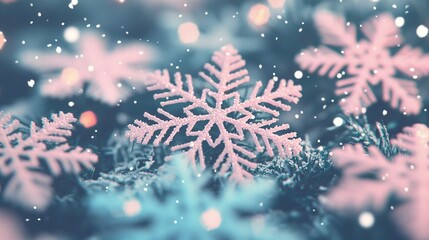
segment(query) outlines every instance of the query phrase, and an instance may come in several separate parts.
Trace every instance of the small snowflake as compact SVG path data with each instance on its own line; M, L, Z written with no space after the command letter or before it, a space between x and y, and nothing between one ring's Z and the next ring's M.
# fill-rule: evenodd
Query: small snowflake
M68 145L66 137L71 136L72 123L76 121L72 114L61 113L52 115L52 121L46 118L42 119L43 123L43 127L39 129L33 121L31 124L30 130L28 134L19 129L20 123L18 120L11 120L11 116L7 115L0 115L0 174L2 182L1 193L4 199L30 209L34 207L40 210L45 209L49 204L52 194L52 190L51 186L52 178L47 172L54 176L64 173L79 174L82 166L86 168L91 168L93 164L97 162L97 156L90 152L79 147L72 148ZM44 172L44 166L49 169ZM23 135L29 135L24 138Z
M392 143L403 151L390 160L381 153L379 149L374 146L369 146L367 155L362 145L347 145L342 149L333 150L333 159L336 166L342 169L343 177L339 185L332 190L325 200L326 205L339 211L357 213L369 210L380 211L386 209L390 195L400 198L401 202L398 206L395 205L393 213L395 221L404 232L413 239L429 239L429 233L429 203L429 128L422 124L415 124L414 126L405 128Z
M333 50L324 46L306 49L297 56L296 60L301 67L311 72L316 72L320 75L328 74L329 78L341 77L340 71L346 67L346 72L350 77L338 81L336 95L346 95L339 103L345 113L358 115L365 111L365 108L376 102L377 99L370 86L381 84L382 88L382 99L389 102L392 107L410 114L416 114L420 112L421 104L415 82L395 77L399 73L406 75L416 80L421 76L429 74L429 65L424 60L428 58L420 49L413 49L409 46L403 46L396 54L391 55L389 48L400 46L403 42L392 16L388 14L382 14L370 20L362 25L362 31L368 40L356 41L356 26L345 22L344 18L325 11L316 13L315 24L322 37L322 43L343 49L340 54Z
M176 117L162 108L157 110L164 120L148 113L143 115L155 124L151 124L136 119L135 125L129 125L129 130L126 134L132 141L136 140L146 145L154 137L154 145L158 145L166 136L165 145L170 144L181 128L186 126L186 136L193 139L187 142L173 146L172 151L185 150L194 168L198 157L201 168L205 168L206 155L203 150L204 142L213 148L223 144L223 149L215 161L213 168L218 169L223 162L220 172L222 176L232 167L231 178L240 182L253 176L242 167L255 168L256 164L248 160L256 158L256 155L242 146L245 141L245 131L249 133L258 152L267 151L270 156L275 156L271 144L276 147L279 155L284 158L301 152L300 140L294 132L280 134L289 128L288 124L273 126L278 120L280 112L274 109L275 107L287 112L292 108L284 102L297 103L301 94L301 86L294 85L293 81L279 80L278 89L274 89L275 80L270 80L267 87L260 93L262 83L258 82L247 100L242 101L237 88L250 81L247 70L245 68L245 62L234 48L229 45L216 52L212 58L215 65L206 64L205 68L211 75L210 77L201 71L200 76L212 87L203 89L200 97L195 96L191 75L186 75L186 89L180 73L174 74L174 83L171 83L169 74L166 70L155 73L148 88L151 91L163 91L155 95L155 99L165 99L160 106L175 105L181 103L189 103L187 107L183 108L184 117ZM260 114L270 115L269 119L260 119ZM166 133L172 129L169 135Z
M23 58L24 64L38 72L45 74L44 78L46 79L41 86L42 95L58 98L66 98L83 93L86 86L86 96L110 105L116 104L121 100L126 100L131 94L131 90L142 90L144 87L144 80L147 72L140 69L147 63L150 49L146 46L142 44L136 44L118 47L112 51L107 51L105 42L99 37L93 34L88 33L83 36L76 51L76 55L64 53L60 48L56 48L57 53L53 54L37 53L27 53Z

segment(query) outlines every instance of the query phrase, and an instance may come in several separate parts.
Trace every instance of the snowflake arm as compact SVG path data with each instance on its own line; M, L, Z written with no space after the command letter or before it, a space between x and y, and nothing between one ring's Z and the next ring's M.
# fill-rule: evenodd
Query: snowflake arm
M340 105L344 113L358 115L362 113L362 109L376 102L376 98L373 92L366 81L362 81L363 79L359 77L346 78L348 79L339 80L336 84L337 88L335 92L336 96L347 95L340 100Z
M334 78L338 72L342 69L348 64L342 56L334 51L328 48L321 46L323 47L317 48L309 48L303 51L298 55L297 55L295 59L302 69L309 71L311 73L317 73L322 76L328 74L329 78Z
M99 37L93 34L85 34L81 39L76 50L76 54L71 54L64 52L52 54L34 53L27 53L22 57L22 61L25 65L34 70L43 74L44 78L48 79L41 84L41 93L46 96L57 98L64 98L83 93L84 90L86 95L109 105L115 105L121 100L126 100L131 94L131 90L143 90L147 73L145 70L141 70L141 67L146 64L151 56L151 49L141 44L134 44L118 47L111 51L109 51L104 41ZM87 84L88 88L84 88Z
M370 146L367 155L361 145L352 146L348 145L342 150L334 150L333 159L338 168L342 169L343 175L340 184L333 189L324 200L326 205L333 209L340 210L344 213L350 212L350 208L355 214L370 209L378 211L384 210L391 195L395 196L400 202L394 205L393 217L398 227L402 229L406 235L412 239L427 239L429 235L427 227L429 223L428 211L429 191L429 177L428 173L429 165L429 128L422 124L416 124L411 127L407 127L391 143L403 150L389 160L374 146Z
M337 83L336 96L347 95L339 102L343 112L348 115L360 115L368 107L377 101L377 95L373 92L372 87L381 84L382 90L381 98L395 108L410 114L420 113L421 103L415 83L406 79L402 79L395 76L400 72L406 74L414 79L429 74L429 67L424 60L428 57L418 49L413 49L408 46L402 46L398 53L392 54L389 48L398 47L403 42L392 16L388 14L381 14L363 24L362 31L367 39L358 41L345 40L346 30L342 28L333 28L337 22L344 24L344 19L326 11L316 13L315 24L319 30L323 43L331 46L342 47L341 54L324 46L317 48L310 48L297 55L295 60L302 68L312 73L317 72L320 76L327 75L331 78L341 78ZM350 34L346 36L356 38L356 34Z
M369 154L367 154L361 145L347 145L342 149L333 150L333 160L336 167L342 169L343 174L345 179L329 193L325 202L327 206L347 213L348 212L358 213L360 211L372 209L378 211L382 210L387 199L392 189L396 188L394 183L375 181L364 177L365 174L375 174L376 178L380 180L380 177L385 173L389 166L389 164L377 148L371 146L368 150ZM359 186L360 195L351 194Z
M383 80L382 97L383 101L390 102L391 107L396 109L400 109L410 114L419 114L422 104L420 100L417 96L418 94L418 90L415 82L409 82L411 81L395 78L387 79Z
M386 48L393 47L403 42L398 28L395 24L393 17L389 14L382 14L377 17L370 20L363 24L362 31L371 42L374 46L379 47Z
M25 139L18 130L20 122L16 120L10 122L11 116L0 116L0 172L3 177L10 177L3 189L5 199L12 201L29 209L36 205L40 210L44 210L49 204L52 194L51 184L52 180L50 176L42 171L41 166L46 165L50 173L55 176L61 174L62 172L76 175L80 173L81 167L90 168L97 160L97 156L81 148L71 148L67 143L67 137L71 136L72 123L76 121L72 114L61 113L52 115L52 120L45 118L42 119L43 127L38 129L33 121L31 124L30 133Z
M322 37L322 42L329 45L344 47L348 46L352 46L356 44L356 27L352 24L347 25L344 17L339 16L331 13L327 11L320 11L316 13L315 20L316 27L317 27L319 32Z
M395 67L403 73L415 79L419 79L419 77L429 75L429 64L426 63L429 61L429 56L425 55L421 49L416 49L406 45L399 50L392 60Z
M286 157L294 155L301 151L300 141L294 133L280 133L290 128L288 124L274 126L280 113L277 109L289 112L290 106L285 102L296 103L301 96L301 86L295 84L291 81L280 80L277 89L273 89L276 81L270 80L264 91L260 91L262 83L258 82L247 100L242 101L239 93L235 89L250 80L244 61L232 46L226 46L212 56L213 64L205 64L205 68L210 76L203 72L199 73L201 77L210 87L202 90L199 98L195 94L191 76L187 75L185 84L180 74L176 73L172 83L167 71L157 72L150 76L148 90L161 92L154 94L154 99L162 99L161 106L166 106L184 103L189 105L183 108L184 117L178 117L160 108L158 112L163 119L145 112L144 117L155 123L151 124L144 121L136 120L134 125L129 125L129 130L126 134L131 141L135 140L147 145L154 137L153 144L158 145L166 138L164 144L170 144L182 128L186 127L186 136L194 140L172 146L173 151L185 151L192 165L196 166L197 158L202 169L206 168L204 149L203 145L207 143L210 147L214 148L221 144L224 147L213 165L214 169L221 168L220 174L224 174L232 168L231 178L240 181L252 177L242 166L255 169L256 164L249 161L257 156L254 153L242 147L237 143L244 141L246 131L251 135L257 151L262 152L265 148L270 156L274 156L273 144L282 157ZM256 122L254 113L265 113L273 118L265 121ZM219 136L214 136L209 132L213 129L217 129ZM203 127L200 126L207 121ZM170 132L169 137L165 135ZM196 130L198 125L200 130Z

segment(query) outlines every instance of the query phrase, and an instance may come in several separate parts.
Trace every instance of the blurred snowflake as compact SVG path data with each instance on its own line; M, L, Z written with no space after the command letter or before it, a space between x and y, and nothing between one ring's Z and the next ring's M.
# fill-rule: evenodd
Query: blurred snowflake
M421 107L420 97L415 83L406 79L395 77L399 72L415 79L429 74L429 65L425 63L429 56L423 54L420 49L413 49L408 46L404 46L394 55L390 54L389 48L400 46L403 42L398 29L392 16L388 14L380 14L362 25L362 32L369 40L356 41L356 26L345 21L343 17L338 16L326 11L318 11L315 17L315 23L322 37L322 43L343 49L340 54L329 48L324 46L306 49L297 56L296 60L301 67L311 72L316 72L320 75L328 74L330 78L341 78L346 74L352 77L337 81L336 95L347 95L340 101L340 105L346 114L360 115L367 107L376 102L377 98L369 86L382 84L382 97L384 101L389 101L392 108L397 108L409 114L419 114ZM340 72L346 67L346 72Z
M51 185L52 179L49 175L58 176L63 172L70 174L79 174L82 166L86 168L91 168L93 164L97 162L97 156L88 150L84 150L80 147L72 148L67 142L67 137L71 136L72 123L76 121L72 114L61 113L52 115L52 121L46 118L42 119L43 123L43 127L39 129L34 122L31 123L30 132L28 133L19 129L20 122L17 119L12 121L10 115L0 115L0 163L1 189L3 198L6 200L29 209L35 208L44 211L50 202L52 193Z
M396 139L392 140L392 144L396 146L402 151L390 160L375 146L368 146L368 155L361 144L344 146L344 149L337 149L333 151L333 160L336 166L342 169L343 176L341 182L323 200L328 207L344 213L359 213L367 210L382 211L390 203L389 199L392 194L401 201L397 206L391 205L395 222L411 239L429 239L429 231L427 227L429 223L429 204L429 172L428 168L429 156L428 148L429 136L429 130L427 126L422 124L415 124L414 126L404 128L404 133L400 133Z
M41 88L42 95L58 98L66 98L83 93L84 89L87 96L94 99L109 105L116 105L120 100L125 100L132 94L132 90L136 90L140 91L144 89L144 83L147 73L143 68L149 62L152 57L152 50L146 45L139 43L118 47L112 51L107 51L105 41L98 36L92 33L86 33L80 40L78 48L75 55L63 53L61 48L56 48L56 54L37 52L30 52L25 54L22 58L24 65L45 75Z
M207 187L208 179L204 177L196 177L188 167L183 159L174 159L171 165L166 165L160 181L160 190L155 191L151 188L139 194L100 194L90 199L90 214L100 230L101 238L106 239L235 239L276 239L280 236L294 239L292 234L283 229L278 229L266 220L266 211L270 203L270 196L275 183L268 181L260 181L247 185L238 186L229 183L216 195Z
M205 68L215 79L201 71L200 75L214 91L207 88L202 90L201 97L195 96L191 75L186 75L186 87L179 72L174 75L174 83L171 83L169 74L166 70L162 73L158 72L152 76L148 87L149 91L163 91L154 95L155 99L165 99L160 106L176 105L182 103L189 104L183 109L184 117L178 117L171 114L162 108L158 109L159 114L168 120L164 120L145 112L144 117L155 124L136 120L134 125L129 125L129 131L125 134L132 140L146 145L153 137L155 146L159 145L169 130L173 129L164 142L168 146L182 127L186 127L186 136L194 139L172 147L172 151L185 150L191 163L195 168L198 157L201 168L205 169L207 156L203 148L206 142L212 149L223 144L223 150L218 156L213 166L214 169L218 169L222 163L220 174L222 175L232 168L231 180L242 181L253 177L243 166L250 168L255 168L256 164L248 160L257 157L252 151L244 148L245 130L250 134L257 151L261 152L265 151L271 156L275 155L271 144L273 144L282 158L294 155L301 151L300 141L295 132L287 133L282 133L290 128L288 124L273 126L278 120L279 112L272 107L288 112L291 108L286 102L297 103L301 94L301 86L294 85L293 81L279 80L278 88L274 90L275 80L270 80L266 88L261 92L262 83L258 82L247 100L242 101L237 88L251 80L245 67L245 62L232 46L228 45L216 52L212 58L215 65L206 64ZM264 114L271 117L267 119L260 116Z

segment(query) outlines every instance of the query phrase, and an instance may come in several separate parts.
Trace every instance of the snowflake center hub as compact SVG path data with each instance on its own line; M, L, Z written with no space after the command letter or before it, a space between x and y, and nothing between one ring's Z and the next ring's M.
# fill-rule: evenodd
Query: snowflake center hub
M348 72L353 75L363 75L367 77L369 82L373 84L377 84L381 81L383 77L393 75L395 71L391 63L389 51L387 49L371 46L368 42L362 41L354 47L350 48L345 52L345 56L349 59L351 63L348 68Z

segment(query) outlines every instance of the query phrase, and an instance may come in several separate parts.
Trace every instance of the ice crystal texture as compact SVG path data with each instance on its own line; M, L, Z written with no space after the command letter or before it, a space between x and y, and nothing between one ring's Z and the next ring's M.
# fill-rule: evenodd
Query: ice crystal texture
M76 121L72 114L61 113L52 115L52 120L45 118L42 119L43 127L39 128L32 121L28 134L20 129L20 122L17 120L12 120L10 115L0 114L0 175L2 180L1 193L4 199L8 201L29 209L35 207L40 210L44 210L50 202L53 192L51 185L53 178L63 173L72 174L79 174L82 168L91 168L94 163L97 162L97 156L89 151L79 147L73 148L67 143L67 137L71 136L72 123Z
M330 207L337 210L356 213L367 210L380 211L387 209L390 195L398 198L402 203L393 206L393 218L400 228L412 239L428 239L429 211L429 180L429 130L427 126L422 124L416 124L411 127L404 128L404 133L398 134L397 138L391 141L402 151L390 160L374 146L370 146L367 154L362 145L347 145L342 149L333 150L333 159L336 166L342 169L343 177L340 183L327 197L326 204Z
M103 239L219 239L278 239L278 235L288 239L298 239L283 226L279 228L269 221L265 214L270 203L270 197L275 185L272 181L256 181L246 185L225 184L223 189L218 194L214 194L207 185L209 179L204 177L196 177L181 158L177 156L170 165L166 165L165 173L160 176L161 180L157 186L161 189L152 189L156 186L148 186L145 191L135 192L124 192L120 194L105 193L92 196L89 203L89 214L94 217L94 221L103 231L99 237ZM157 196L159 192L163 196Z
M56 98L68 98L82 93L85 87L85 94L92 99L97 100L109 105L115 105L121 100L127 100L132 93L132 90L140 90L144 89L144 81L147 71L142 70L150 59L150 48L140 43L123 46L121 45L111 51L108 50L105 41L93 33L87 33L82 36L79 42L76 54L70 54L63 51L55 53L46 53L38 52L26 53L23 57L23 61L25 65L40 73L44 74L44 80L41 87L41 91L43 95Z
M421 102L418 95L418 90L414 81L401 78L400 74L415 79L429 74L429 65L425 63L428 56L423 54L420 49L414 49L406 45L401 47L395 54L391 54L390 49L399 46L403 43L399 30L395 25L393 17L388 14L382 14L362 24L362 33L367 39L356 41L356 26L346 22L344 18L333 14L327 11L316 12L315 24L320 33L322 43L337 48L342 48L341 54L330 48L323 45L317 48L309 48L300 53L296 58L297 63L304 69L312 73L316 72L320 75L327 75L331 78L342 78L342 74L338 75L344 68L347 77L336 82L337 89L335 94L339 96L346 95L340 101L340 105L344 113L348 114L359 115L369 106L378 100L370 86L381 84L383 101L389 102L392 108L399 109L410 114L419 114L421 107Z
M243 147L246 132L250 135L258 152L266 151L270 156L275 156L273 144L281 157L293 156L301 151L300 141L295 132L282 133L289 129L289 125L285 124L273 126L277 121L280 113L277 109L288 111L292 108L286 102L297 103L301 94L301 86L295 84L291 81L280 80L275 90L275 80L270 80L267 86L261 91L262 83L258 82L247 100L242 101L237 88L250 81L248 72L245 68L245 62L231 44L223 47L213 55L212 60L215 65L206 64L205 69L209 72L210 76L201 71L200 76L211 88L202 89L201 98L195 95L192 77L186 74L184 84L180 73L174 74L174 82L170 82L170 77L168 71L158 72L149 80L148 90L153 91L161 91L154 96L155 99L164 99L160 106L174 105L184 103L189 105L183 108L184 117L175 116L162 108L157 109L160 117L147 113L143 114L148 121L135 120L135 125L129 125L129 130L126 134L131 141L135 140L143 144L147 144L153 139L154 146L162 143L169 145L182 128L187 127L185 132L189 141L172 146L173 151L185 151L191 163L196 166L197 158L202 169L206 166L206 155L204 151L204 142L213 148L222 145L223 149L216 158L213 169L220 169L221 176L232 169L231 180L242 181L253 177L245 168L256 168L256 163L249 161L256 157L255 153ZM258 118L259 114L267 114L271 118L263 120Z

